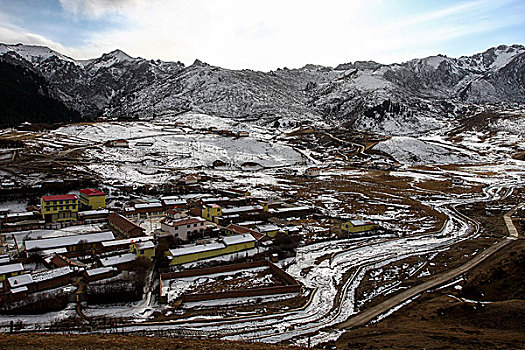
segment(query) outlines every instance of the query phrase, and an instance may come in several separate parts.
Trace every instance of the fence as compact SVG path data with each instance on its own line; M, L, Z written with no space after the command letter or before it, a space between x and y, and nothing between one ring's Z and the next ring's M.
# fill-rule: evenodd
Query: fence
M162 286L162 280L190 277L226 272L234 271L251 268L267 266L274 275L283 281L287 285L256 288L249 288L241 290L236 290L221 292L205 293L187 294L183 294L181 298L182 302L188 302L221 299L259 296L292 293L297 293L301 291L301 286L295 279L280 268L269 261L264 260L262 261L257 261L207 268L188 270L179 272L163 273L160 276L160 281ZM161 294L161 302L167 303L167 296Z

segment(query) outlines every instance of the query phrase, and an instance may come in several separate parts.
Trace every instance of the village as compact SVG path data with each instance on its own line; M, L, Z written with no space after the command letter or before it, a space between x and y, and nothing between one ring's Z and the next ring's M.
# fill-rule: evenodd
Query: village
M161 117L151 122L104 121L66 125L50 131L32 130L32 125L4 130L0 137L5 154L0 179L0 329L6 332L91 332L201 337L301 344L326 342L340 334L336 327L378 300L391 296L473 257L503 236L505 229L482 228L458 211L456 207L482 221L485 216L500 216L515 206L521 194L510 170L521 175L521 166L499 158L489 164L463 161L472 155L443 137L423 141L407 138L387 138L374 134L347 131L318 124L297 126L281 131L207 115L187 113L170 122ZM455 150L445 161L458 163L427 165L417 163L417 159L437 155L436 146ZM396 154L402 147L387 148L396 141L410 146L403 155ZM494 142L511 153L514 147Z
M265 297L273 295L284 295L292 300L301 293L301 285L276 264L281 260L293 257L304 230L308 230L308 220L319 215L314 207L255 197L248 190L231 188L206 193L199 184L201 177L196 173L185 178L185 195L176 195L129 199L121 208L122 192L114 188L108 193L93 188L81 189L67 194L45 195L40 198L40 204L28 207L22 212L13 212L8 207L1 210L2 254L0 258L0 310L9 313L33 311L39 313L56 310L72 302L81 305L100 302L123 302L142 299L149 290L159 302L179 306L182 302L249 296ZM357 236L378 230L379 226L369 220L336 220L339 237ZM237 285L219 279L206 287L188 286L181 288L182 281L190 276L212 275L217 273L230 275L239 280ZM331 227L316 231L316 235L331 237ZM308 168L304 176L311 177L318 176L318 168ZM249 272L255 275L251 278L238 276ZM257 282L256 276L263 280Z

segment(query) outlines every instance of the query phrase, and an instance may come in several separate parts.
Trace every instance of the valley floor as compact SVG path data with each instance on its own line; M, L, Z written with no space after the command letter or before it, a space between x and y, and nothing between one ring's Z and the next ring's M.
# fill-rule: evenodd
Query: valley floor
M209 193L228 188L248 188L255 196L269 200L274 199L315 208L316 214L275 222L297 227L301 241L293 256L279 261L280 266L301 284L303 292L289 304L241 300L240 305L196 304L187 309L172 305L161 305L154 296L153 283L146 297L138 302L113 305L87 304L82 314L94 320L115 317L119 327L98 331L148 334L145 338L120 335L41 335L25 334L0 336L0 348L39 348L44 347L95 348L99 346L111 348L188 348L279 349L287 346L232 342L238 340L347 348L463 348L521 348L524 344L520 323L524 315L523 240L516 240L467 273L448 282L449 287L439 287L416 296L398 310L398 305L387 311L390 316L368 326L342 332L337 326L379 303L468 262L508 236L502 215L524 199L525 174L522 162L511 157L522 148L523 135L501 127L485 138L484 131L466 129L454 134L431 135L418 138L351 135L336 128L310 128L281 133L251 125L235 124L217 117L188 114L178 118L179 126L145 122L74 124L46 133L20 133L6 130L5 139L23 142L25 147L1 173L11 192L18 186L37 190L41 184L63 184L65 179L95 179L111 192L115 209L133 197L148 199L160 195ZM49 330L53 320L83 323L72 306L63 310L45 315L0 318L5 330L11 320L19 318L26 322L24 331ZM372 220L382 228L370 235L350 235L341 230L341 223L349 219ZM203 177L193 193L174 192L187 175L195 173ZM161 338L167 335L180 336L182 330L192 336L221 338L222 342ZM129 147L121 149L107 146L117 137L127 137ZM12 251L17 247L13 235L5 235L5 243ZM142 224L153 230L155 221L147 215ZM317 176L305 176L306 169L317 169ZM91 325L79 332L93 332ZM205 125L196 124L195 120L206 121Z

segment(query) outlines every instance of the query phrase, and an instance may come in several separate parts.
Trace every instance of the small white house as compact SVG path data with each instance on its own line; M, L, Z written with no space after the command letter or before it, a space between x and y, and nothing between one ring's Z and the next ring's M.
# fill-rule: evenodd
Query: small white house
M161 230L169 233L175 237L181 240L186 241L188 240L188 235L198 235L202 236L206 228L206 220L199 217L167 217L161 221Z

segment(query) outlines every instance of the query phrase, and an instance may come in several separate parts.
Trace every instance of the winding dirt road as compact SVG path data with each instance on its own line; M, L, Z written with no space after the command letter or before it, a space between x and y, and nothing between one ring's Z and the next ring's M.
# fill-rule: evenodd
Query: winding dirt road
M518 238L517 231L510 218L519 206L517 206L512 210L503 216L505 220L509 234L509 237L493 245L484 251L477 255L471 260L459 267L449 271L440 274L431 280L411 288L355 316L337 326L338 329L348 329L364 325L397 306L423 292L440 285L465 273L485 260L504 247L510 244Z

